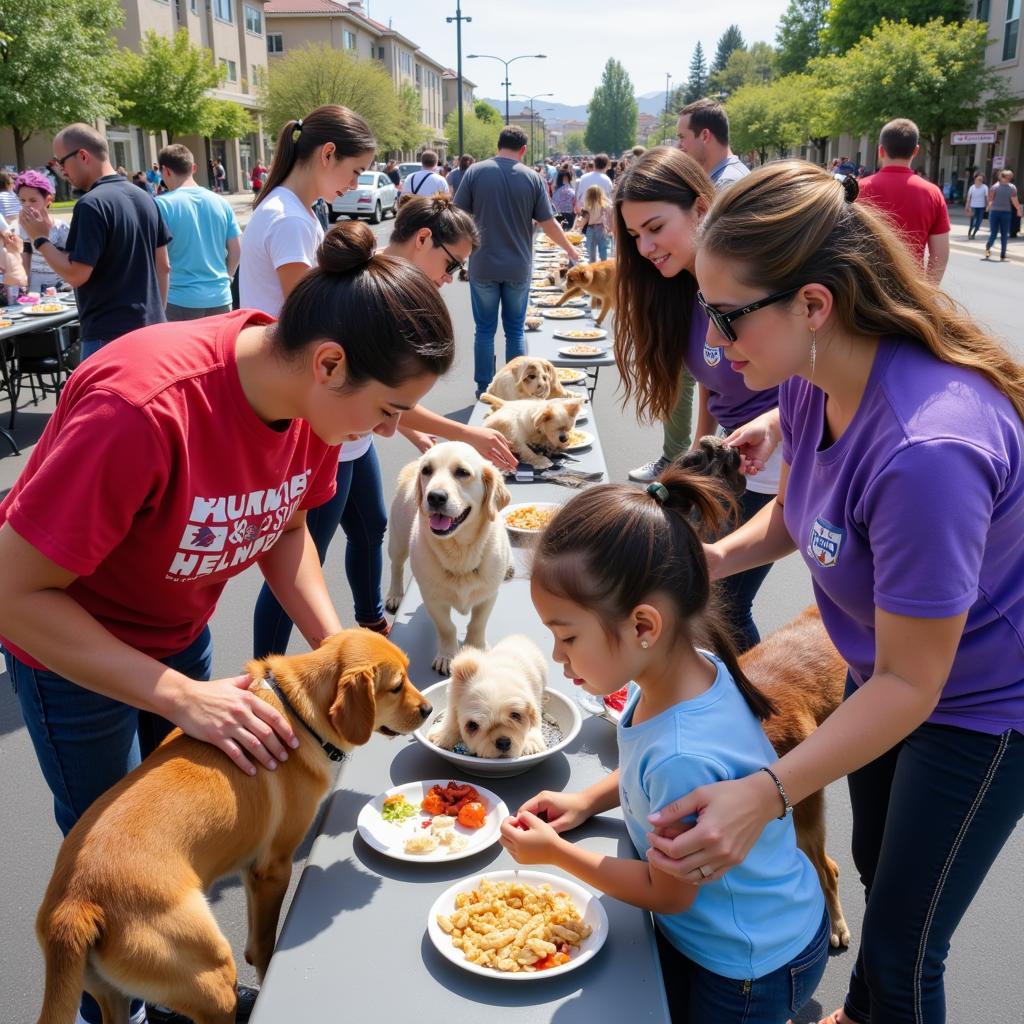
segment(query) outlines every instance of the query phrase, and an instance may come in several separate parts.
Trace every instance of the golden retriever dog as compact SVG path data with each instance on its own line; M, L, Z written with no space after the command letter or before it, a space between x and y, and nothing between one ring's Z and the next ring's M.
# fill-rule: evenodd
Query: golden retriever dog
M487 389L487 393L507 401L568 397L570 393L566 391L559 379L556 369L550 361L530 356L519 356L509 361L495 376Z
M546 746L541 729L541 713L549 665L536 644L526 636L517 635L504 638L488 652L465 647L451 663L451 679L447 689L448 705L443 719L429 734L430 741L446 749L452 750L461 742L474 756L488 758L515 758L544 751Z
M506 401L484 392L480 400L493 408L485 418L486 425L499 431L506 439L519 460L538 469L548 469L555 464L542 452L546 451L557 452L567 446L577 417L585 404L581 397L563 399Z
M247 889L249 932L244 956L263 979L273 952L280 909L290 878L293 857L332 781L332 759L368 741L375 731L392 737L416 730L433 709L408 678L408 659L394 644L370 630L350 629L326 639L318 650L294 657L272 656L248 663L252 692L289 718L301 745L274 771L260 769L253 777L241 772L220 749L175 731L141 765L94 802L65 839L37 918L37 933L45 956L45 990L39 1024L73 1024L83 987L99 1002L105 1024L125 1024L129 1019L129 994L166 1005L202 1024L234 1024L236 970L231 949L210 911L205 893L219 877L242 871Z
M616 262L613 258L595 263L578 264L567 271L565 275L566 289L556 304L560 306L566 301L587 294L600 300L600 313L595 322L596 327L600 327L610 311L614 309L617 295L616 286Z
M444 442L433 447L399 473L397 492L390 511L389 555L391 562L391 580L385 607L395 612L404 594L404 570L407 559L437 633L438 647L432 667L445 676L458 649L457 632L451 617L453 609L470 616L465 642L470 647L485 648L486 625L502 581L511 574L511 552L507 532L498 513L512 500L499 472L470 446L461 442Z

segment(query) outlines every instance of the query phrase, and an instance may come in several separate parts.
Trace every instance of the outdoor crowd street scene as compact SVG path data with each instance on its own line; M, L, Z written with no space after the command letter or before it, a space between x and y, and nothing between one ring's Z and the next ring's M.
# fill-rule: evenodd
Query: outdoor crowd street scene
M26 0L0 6L0 757L4 770L0 1024L311 1024L323 1020L580 1024L1022 1024L1024 741L1024 247L1017 176L1024 161L1024 73L1018 0L822 0L740 0L726 7L598 0L583 8L452 0L442 7L395 0Z

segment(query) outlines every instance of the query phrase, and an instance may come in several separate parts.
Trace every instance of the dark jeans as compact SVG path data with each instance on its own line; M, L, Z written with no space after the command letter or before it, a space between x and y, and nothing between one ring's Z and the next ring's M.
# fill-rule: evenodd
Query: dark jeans
M1012 730L994 736L954 727L924 723L889 752L847 777L853 813L853 857L866 892L866 907L859 950L845 1004L846 1015L861 1024L941 1024L946 1020L943 975L952 935L1024 810L1024 735ZM847 696L854 688L848 678Z
M971 211L969 229L969 236L975 235L980 229L984 220L985 206L980 207L971 207Z
M496 372L494 345L499 316L499 310L505 337L505 362L525 354L525 321L529 295L530 281L483 281L470 279L471 303L475 324L474 353L474 377L478 395L487 389Z
M829 921L827 910L813 939L793 960L774 971L757 979L739 980L720 976L693 962L669 943L659 929L655 929L659 955L672 1024L782 1024L811 998L825 971L829 948Z
M383 541L387 520L379 462L375 450L372 446L365 454L357 459L338 463L336 494L329 502L307 512L307 524L322 565L331 541L340 525L346 535L345 571L353 596L356 622L370 625L380 620L384 613L381 591L383 560ZM293 624L265 582L257 600L254 617L254 657L260 658L272 653L286 653Z
M1000 238L1001 252L1001 257L1006 257L1011 217L1011 211L1001 211L989 210L990 235L986 247L987 251L991 249L998 234Z
M752 617L752 603L771 568L771 563L727 577L718 582L718 592L721 610L725 616L738 652L742 653L760 642L760 635ZM746 490L738 503L741 517L738 526L746 522L775 497L771 494L763 494Z
M151 712L143 711L78 685L50 671L34 669L4 650L7 672L18 701L40 768L53 796L55 818L63 834L67 834L93 801L141 763L173 728L173 724ZM192 679L209 680L212 661L212 638L208 627L186 650L161 661ZM89 1024L100 1024L100 1009L92 998L83 992L80 1013ZM132 1013L139 1011L141 1003L133 1000Z

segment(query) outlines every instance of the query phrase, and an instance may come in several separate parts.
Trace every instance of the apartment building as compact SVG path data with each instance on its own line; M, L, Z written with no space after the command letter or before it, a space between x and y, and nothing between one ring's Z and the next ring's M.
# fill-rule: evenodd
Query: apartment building
M197 163L197 180L208 184L208 162L219 158L225 165L230 190L245 190L249 171L257 158L266 159L265 143L258 115L260 89L267 73L265 0L122 0L125 16L115 41L121 46L137 51L146 32L153 31L169 38L184 27L193 43L210 49L224 76L219 87L210 91L210 97L235 102L253 111L257 130L242 139L210 140L197 136L174 138L194 151ZM150 167L167 137L146 133L134 125L100 121L96 125L108 138L113 166L123 166L130 174ZM29 140L25 153L28 166L43 166L52 155L52 140L47 133L38 133ZM9 130L0 131L0 164L14 163L14 149Z
M274 59L308 43L327 43L333 48L347 50L359 58L377 60L386 67L397 89L406 83L416 89L421 101L421 121L433 132L427 143L443 156L446 150L444 131L445 106L442 84L446 66L430 57L414 42L393 28L369 17L361 0L345 3L334 0L272 0L266 4L268 54ZM397 154L411 159L413 153Z
M457 109L458 76L457 71L451 68L446 68L442 74L442 104L443 120L447 120L448 115ZM462 105L464 111L472 110L474 103L474 91L476 84L463 75L462 82Z

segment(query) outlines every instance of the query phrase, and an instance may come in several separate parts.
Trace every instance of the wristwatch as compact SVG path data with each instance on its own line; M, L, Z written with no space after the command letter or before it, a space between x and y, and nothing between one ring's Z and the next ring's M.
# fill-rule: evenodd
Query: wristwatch
M50 243L50 239L46 236L41 236L34 239L32 243L33 246L37 251L40 250L43 244Z

